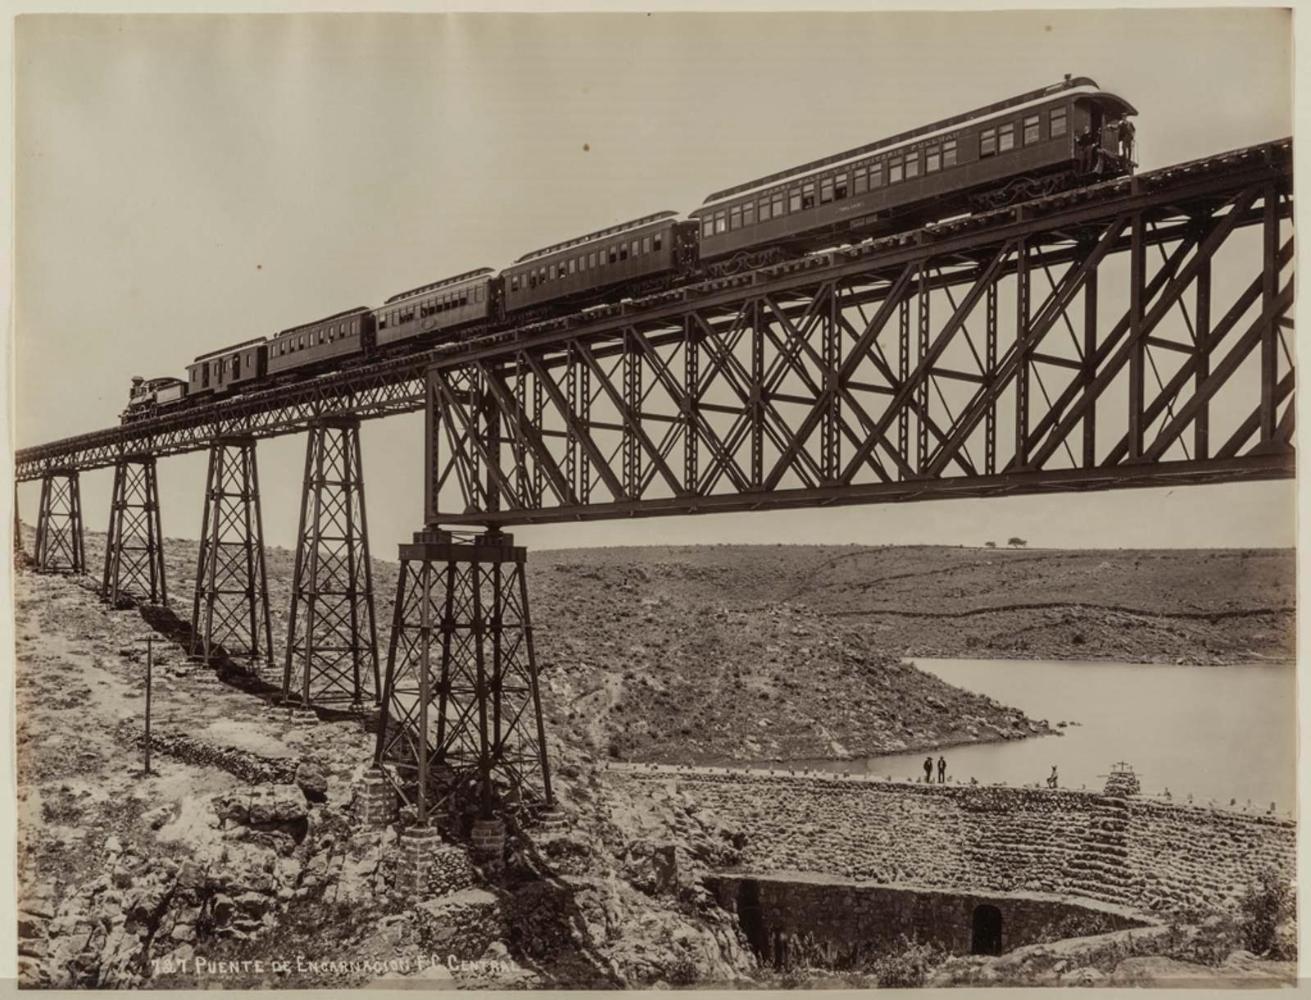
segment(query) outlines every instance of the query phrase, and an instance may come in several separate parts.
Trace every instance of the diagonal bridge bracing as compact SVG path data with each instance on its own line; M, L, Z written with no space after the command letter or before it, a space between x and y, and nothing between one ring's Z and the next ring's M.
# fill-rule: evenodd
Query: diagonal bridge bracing
M428 524L501 524L1281 477L1293 474L1292 201L1279 177L1258 178L1226 190L1198 192L1188 200L1129 198L1109 211L1079 212L1035 230L1020 219L990 232L936 240L912 239L887 252L835 251L828 266L783 268L772 282L756 271L714 297L609 329L435 362L429 372Z

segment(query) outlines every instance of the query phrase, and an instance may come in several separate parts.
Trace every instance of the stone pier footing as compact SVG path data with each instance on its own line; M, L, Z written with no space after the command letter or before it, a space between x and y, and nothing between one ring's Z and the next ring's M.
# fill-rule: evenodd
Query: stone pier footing
M368 827L376 827L385 826L396 819L398 807L398 798L395 790L388 779L379 769L369 769L355 787L356 818L362 824Z
M411 826L400 835L396 874L396 890L405 897L416 899L426 898L430 894L434 859L442 845L441 834L436 828L425 826Z
M498 870L504 865L506 844L506 827L504 819L499 816L486 819L478 819L474 821L471 832L471 845L474 858L482 865L493 870Z

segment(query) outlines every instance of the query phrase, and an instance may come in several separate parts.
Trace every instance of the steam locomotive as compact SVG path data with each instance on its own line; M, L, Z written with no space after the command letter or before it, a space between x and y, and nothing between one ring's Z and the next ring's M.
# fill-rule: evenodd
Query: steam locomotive
M376 309L363 306L200 355L188 367L187 380L134 378L123 420L124 424L201 401L327 371L360 361L463 339L698 280L744 270L960 214L998 207L1133 172L1135 108L1086 77L1066 77L1062 82L712 193L684 218L672 210L649 215L526 253L500 272L484 267L393 295Z

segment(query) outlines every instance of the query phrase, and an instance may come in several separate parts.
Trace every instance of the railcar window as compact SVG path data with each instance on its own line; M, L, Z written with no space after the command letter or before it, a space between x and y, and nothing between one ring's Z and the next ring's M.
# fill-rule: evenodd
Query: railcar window
M902 162L899 158L889 161L888 172L889 183L895 183L902 180L903 172L903 166Z
M820 204L826 204L834 200L834 182L832 178L822 178L820 186Z
M800 211L802 206L802 197L800 189L794 189L789 192L788 207L788 212L793 213Z
M854 169L853 176L853 190L855 194L865 193L868 189L868 170L867 165L861 164Z
M1053 138L1066 134L1067 128L1067 111L1064 107L1051 109L1049 120L1049 135Z
M518 275L511 275L510 283L511 291L518 291L519 285L519 279Z
M630 256L636 257L639 253L640 241L635 239L630 243Z
M925 169L926 173L934 172L940 169L941 161L941 151L939 147L933 147L926 150Z
M1014 148L1015 138L1015 127L1013 123L1009 123L999 127L998 136L998 151L1007 151Z
M752 201L744 204L742 209L744 226L754 226L756 219L756 203Z
M784 205L784 193L781 189L774 193L772 200L772 215L776 218L783 216L785 214Z
M834 180L834 195L835 199L845 199L848 195L848 174L842 173L836 176Z
M980 157L985 157L993 155L997 152L997 135L995 127L983 130L980 134Z
M733 206L730 211L729 216L730 221L729 226L730 230L735 230L741 227L741 206Z
M572 275L576 273L577 269L577 264L575 259L570 259L568 265L568 273Z
M713 217L708 216L702 219L702 237L709 237L713 235L714 231L714 221Z
M815 203L815 184L812 182L807 182L802 184L802 192L801 205L802 209L809 209L814 207Z
M728 225L727 213L723 211L716 213L715 222L715 231L717 234L726 232Z
M304 348L306 345L306 336L302 333L299 338L299 344L300 348Z
M880 162L871 164L869 172L870 182L870 190L882 186L883 180L883 164Z
M1023 141L1025 145L1029 145L1038 142L1040 138L1040 118L1037 114L1030 116L1026 116L1023 121Z
M948 140L943 145L943 156L942 163L944 168L951 167L957 164L957 144L956 140Z
M629 255L629 247L625 244L619 244L619 261L627 260Z
M548 267L548 276L550 280L555 280L556 276L556 265L551 263Z
M767 222L771 217L771 204L769 198L765 197L760 200L758 216L760 222Z
M653 247L654 251L658 252L662 249L663 241L663 233L655 233L652 238Z
M596 251L591 251L588 256L589 260L589 266L594 269L597 265L597 255Z
M650 236L645 236L642 241L642 254L649 254L652 249L652 241Z
M477 302L481 302L485 300L486 286L480 285L475 288L475 297Z
M919 153L915 152L907 154L905 164L905 175L908 180L919 175Z

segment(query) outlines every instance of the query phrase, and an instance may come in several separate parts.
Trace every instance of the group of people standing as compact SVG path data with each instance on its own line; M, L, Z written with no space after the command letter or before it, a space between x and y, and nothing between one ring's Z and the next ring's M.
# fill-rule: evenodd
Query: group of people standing
M924 774L924 783L934 784L933 777L935 764L931 755L926 757L923 764ZM945 783L946 767L945 757L940 756L936 762L937 784ZM1048 788L1056 789L1059 785L1057 766L1053 765L1046 782Z

